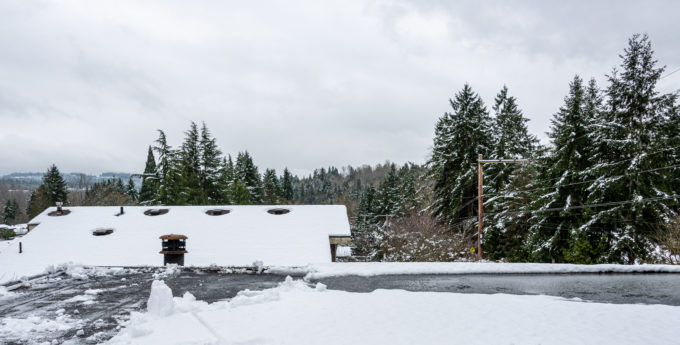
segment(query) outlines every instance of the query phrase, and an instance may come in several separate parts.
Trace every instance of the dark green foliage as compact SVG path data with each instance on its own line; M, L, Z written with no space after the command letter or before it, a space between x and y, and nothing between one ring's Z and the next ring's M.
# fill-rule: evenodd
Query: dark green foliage
M279 198L281 194L281 190L278 179L276 173L274 169L266 169L264 174L263 181L263 203L267 205L275 205L279 203Z
M146 164L142 178L142 183L141 188L139 194L139 202L144 205L153 204L158 193L159 177L157 174L157 171L155 159L151 145L150 147L149 145L147 157Z
M47 189L44 184L41 184L36 190L32 192L28 204L26 212L29 220L33 219L35 217L53 204L48 194Z
M234 171L235 179L244 183L251 195L250 201L254 204L261 204L263 199L263 195L261 178L257 166L255 166L251 157L247 151L243 152L240 152L237 157Z
M234 165L231 157L229 154L228 158L224 158L220 167L218 181L218 188L220 192L220 203L229 204L233 203L232 190L232 185L235 179L234 170Z
M538 141L535 136L529 134L527 125L528 119L524 117L517 104L516 98L508 95L508 89L505 85L495 98L495 102L493 108L495 115L492 128L493 138L493 148L489 158L492 159L516 159L529 157L533 151ZM512 178L511 174L517 167L511 164L491 164L485 168L485 185L488 186L488 192L493 194L503 190Z
M136 202L138 199L138 193L133 180L132 181L132 177L130 177L125 188L125 194L130 198L132 202Z
M664 103L664 97L659 96L655 87L663 71L663 67L657 68L649 38L645 35L634 35L622 56L621 72L615 69L608 77L609 85L606 90L606 104L598 125L594 143L596 148L595 159L598 163L591 170L591 175L598 179L589 186L588 203L594 204L646 199L674 194L666 180L668 171L658 170L669 164L665 160L650 154L661 149L662 142L657 130L664 122L664 115L661 110ZM677 214L664 202L641 202L593 209L587 213L588 221L583 227L592 248L601 243L606 243L606 249L592 260L598 262L620 262L631 263L648 259L653 235L662 231L664 222Z
M293 177L287 168L285 168L281 181L281 199L286 202L292 202L294 197L293 181Z
M448 224L455 224L466 218L473 217L476 213L476 202L470 202L477 198L477 173L476 164L479 155L487 156L491 152L492 146L491 120L481 98L473 92L469 85L465 84L463 88L450 102L453 112L444 114L436 124L434 143L431 156L428 163L430 169L429 173L434 182L434 189L435 199L432 208L432 214L439 219Z
M199 174L201 186L205 194L208 203L218 203L222 202L223 198L220 188L220 173L222 162L221 158L222 153L217 146L215 137L211 139L210 132L204 122L201 129L201 135L199 144L200 150L200 170Z
M252 195L246 184L243 181L237 180L231 185L231 193L232 203L236 205L253 205Z
M0 228L0 239L11 239L15 237L16 236L15 232L11 229L7 228Z
M199 145L199 134L197 124L192 122L190 128L185 134L185 139L179 152L181 177L179 180L182 186L181 198L174 199L182 204L197 205L205 204L207 200L207 195L202 187L201 174L201 148Z
M554 146L550 155L545 158L539 180L546 181L537 188L541 188L533 205L533 209L540 210L555 208L564 208L583 205L588 198L587 184L583 183L588 177L585 173L593 163L592 153L593 149L591 134L600 110L599 92L593 79L586 91L580 77L576 75L570 84L569 95L565 97L564 104L554 116L549 135ZM531 222L531 231L532 235L528 244L531 260L536 261L550 262L554 260L559 263L566 261L565 257L572 248L572 240L585 220L582 209L567 209L559 212L539 212L532 215Z
M44 175L43 178L43 183L45 186L48 197L51 202L51 205L55 205L57 202L68 203L68 194L66 184L56 165L52 165Z
M376 251L377 233L379 230L379 225L381 218L378 211L377 193L374 187L368 186L362 195L359 203L358 212L358 216L352 229L352 236L353 254L359 256L373 256Z
M2 223L7 224L12 224L17 217L19 211L19 207L17 201L14 199L10 200L7 200L7 201L4 206L2 212Z

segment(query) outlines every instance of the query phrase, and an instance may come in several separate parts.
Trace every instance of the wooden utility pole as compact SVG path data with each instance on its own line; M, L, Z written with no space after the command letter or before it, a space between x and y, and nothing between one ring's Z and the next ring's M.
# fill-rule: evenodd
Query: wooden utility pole
M510 159L488 160L483 159L482 155L478 155L478 236L477 245L478 259L482 260L483 256L482 238L483 230L483 176L482 163L508 163L523 164L529 161L526 159Z
M483 158L481 154L478 157L478 232L477 247L478 259L481 260L483 255L482 248L482 242L481 242L483 226L483 183L482 162Z

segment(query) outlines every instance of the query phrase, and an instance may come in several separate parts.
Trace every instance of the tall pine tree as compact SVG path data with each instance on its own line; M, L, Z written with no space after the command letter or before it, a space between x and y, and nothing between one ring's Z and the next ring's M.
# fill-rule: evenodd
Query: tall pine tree
M142 178L142 183L138 198L139 202L143 205L147 205L155 203L158 192L159 177L156 170L156 163L152 148L150 145L148 149L146 164Z
M621 72L615 69L608 77L609 84L606 90L606 106L598 126L595 158L598 163L590 172L598 179L588 187L589 193L588 203L610 205L590 208L590 218L583 228L585 232L601 234L592 240L597 243L604 243L606 251L596 257L595 261L619 262L632 263L646 260L653 245L651 240L654 235L661 231L665 222L677 214L667 205L668 201L645 202L646 199L668 197L672 192L665 180L667 162L654 154L661 149L657 130L663 124L663 115L660 111L664 99L656 92L656 84L665 68L656 66L650 41L647 35L633 35L622 56Z
M491 152L492 144L491 120L482 100L471 88L467 83L463 88L450 102L453 112L444 114L436 124L433 151L428 163L430 175L434 182L434 193L435 199L432 208L433 215L447 224L457 224L461 219L473 217L476 212L477 186L477 175L476 164L479 154L486 156Z
M68 194L65 181L59 171L57 167L53 164L43 176L43 183L46 188L47 194L53 206L57 202L62 202L67 205L68 201Z

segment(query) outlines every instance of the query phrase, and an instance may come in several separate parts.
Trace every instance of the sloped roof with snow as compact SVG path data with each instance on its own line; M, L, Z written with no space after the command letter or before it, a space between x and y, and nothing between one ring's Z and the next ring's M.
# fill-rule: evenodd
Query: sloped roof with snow
M0 253L0 282L41 273L47 266L71 262L88 265L115 266L159 266L163 264L163 255L159 254L161 243L159 236L167 234L182 234L187 236L185 262L186 266L205 266L214 264L222 266L250 266L257 260L266 265L296 266L331 261L329 235L350 236L350 229L345 206L339 205L287 205L278 206L124 206L124 215L118 215L121 207L64 207L71 212L63 216L48 216L50 212L56 211L56 207L49 208L29 222L40 224L19 240L23 243L23 254L18 253L18 240ZM145 211L156 208L169 210L166 214L153 216L145 215ZM206 210L225 209L230 212L223 215L207 215ZM109 235L94 236L92 232L98 229L114 229ZM278 208L289 209L289 213L277 215L267 211Z

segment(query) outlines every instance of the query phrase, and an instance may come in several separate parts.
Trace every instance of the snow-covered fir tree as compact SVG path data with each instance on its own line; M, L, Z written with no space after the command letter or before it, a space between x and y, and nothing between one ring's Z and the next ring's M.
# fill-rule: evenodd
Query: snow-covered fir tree
M219 182L220 176L220 170L222 162L221 157L222 153L217 146L216 139L211 137L210 132L205 123L202 123L199 145L200 153L200 163L199 178L201 187L206 198L206 202L210 204L222 203L222 195Z
M246 151L238 153L235 165L235 179L242 182L247 188L251 195L250 201L254 204L261 204L263 199L262 184L260 175L249 153Z
M294 197L293 177L288 168L284 168L283 175L281 179L281 194L282 200L288 202L292 202Z
M205 204L207 197L202 187L201 180L201 148L199 145L199 133L197 123L191 122L189 130L185 134L185 139L182 145L180 153L181 171L181 182L183 189L183 201L190 205L198 205Z
M584 220L583 209L570 209L570 207L583 205L588 196L585 171L592 165L592 144L590 140L590 133L600 106L598 90L593 81L590 86L587 94L581 77L576 75L569 85L569 92L560 108L551 121L551 130L548 134L552 144L550 155L544 159L542 171L537 179L541 182L537 187L536 199L532 204L533 209L539 211L532 214L530 236L527 246L531 261L555 262L564 262L572 249L572 242ZM558 212L553 209L564 209Z
M142 177L142 182L140 191L138 199L140 204L147 205L154 204L158 193L159 176L157 175L155 158L153 152L152 147L149 145L145 167Z
M234 182L234 164L230 155L227 157L223 157L222 163L220 167L219 174L219 179L220 203L229 204L233 203L232 191L232 187Z
M614 69L608 77L605 108L598 124L595 146L597 150L595 156L596 164L589 172L598 179L588 186L588 204L600 204L589 209L588 220L582 229L591 236L591 246L596 247L602 244L605 250L592 257L593 262L619 262L632 263L647 259L653 246L652 237L663 230L663 225L676 215L666 199L674 193L665 179L668 173L667 162L655 153L664 150L663 143L657 130L664 122L662 108L664 98L657 93L656 84L665 68L656 66L650 41L647 35L633 35L622 57L621 70Z
M281 190L276 172L274 169L266 169L263 178L263 203L269 205L274 205L279 203L279 199L281 194Z
M438 121L435 128L435 135L432 154L428 162L430 176L434 182L434 193L435 199L431 209L434 216L448 224L454 224L465 218L474 217L476 210L477 188L477 176L476 163L479 155L488 156L492 148L491 120L482 100L471 88L467 83L463 88L450 102L453 112L444 114Z
M138 200L139 196L133 180L132 181L132 177L130 177L125 187L125 193L129 198L130 196L131 201L135 202Z
M57 202L61 202L68 205L68 194L65 181L63 177L60 173L57 167L53 164L43 176L43 183L46 188L47 194L53 206Z

